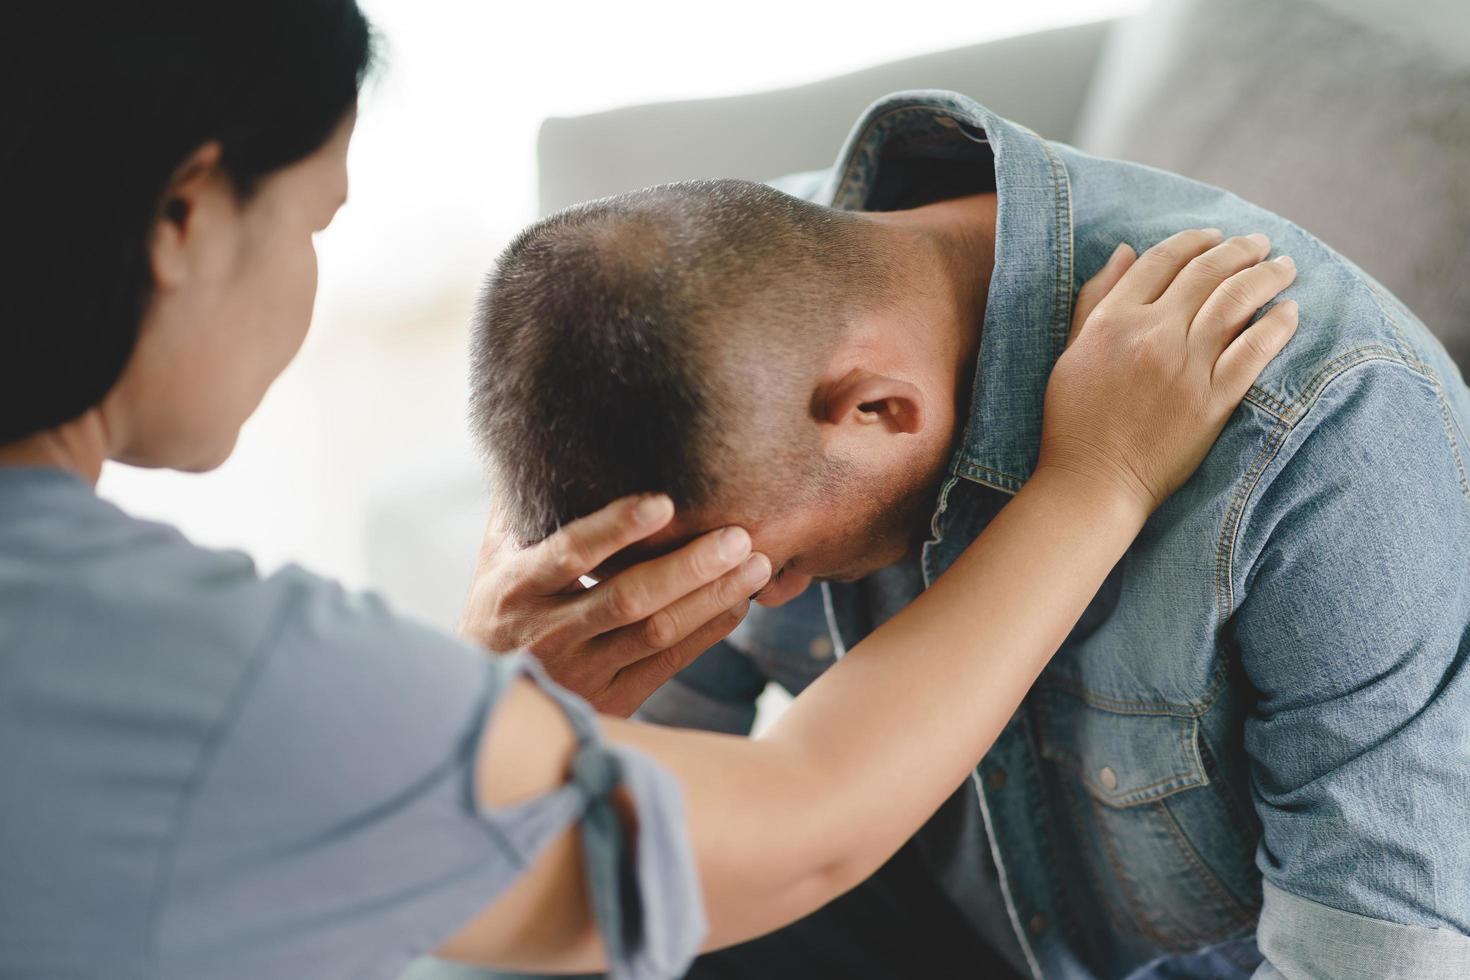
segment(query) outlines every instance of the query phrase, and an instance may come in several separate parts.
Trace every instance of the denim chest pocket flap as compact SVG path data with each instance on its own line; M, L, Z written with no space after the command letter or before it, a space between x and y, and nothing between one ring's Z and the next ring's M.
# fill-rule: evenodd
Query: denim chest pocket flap
M1128 711L1101 707L1057 688L1038 692L1038 740L1041 757L1074 771L1093 798L1110 807L1124 808L1152 802L1182 791L1210 784L1199 749L1199 722L1195 716L1169 713L1158 706L1141 703Z

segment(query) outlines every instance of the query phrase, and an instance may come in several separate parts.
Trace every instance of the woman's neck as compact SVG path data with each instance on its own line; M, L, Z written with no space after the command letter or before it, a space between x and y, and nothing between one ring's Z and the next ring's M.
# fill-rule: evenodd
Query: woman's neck
M74 474L95 486L99 479L103 462L111 455L108 427L101 411L94 408L73 421L0 446L0 466L22 466L60 469Z

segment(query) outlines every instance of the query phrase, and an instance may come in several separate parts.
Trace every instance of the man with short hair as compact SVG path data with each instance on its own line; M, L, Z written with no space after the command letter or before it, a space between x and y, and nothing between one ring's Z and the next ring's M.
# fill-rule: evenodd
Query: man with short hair
M772 608L802 594L802 621L756 623L673 679L645 708L651 719L740 731L767 676L801 687L826 662L801 640L829 625L836 655L911 600L954 559L1026 480L1036 459L1046 378L1065 341L1074 293L1120 240L1149 246L1184 224L1271 234L1199 242L1198 271L1242 251L1262 261L1241 275L1295 282L1284 298L1301 302L1299 335L1261 377L1198 474L1154 516L971 780L882 872L845 898L777 935L703 958L693 976L972 975L983 964L1033 977L1457 977L1470 975L1470 647L1470 395L1454 365L1417 319L1357 268L1294 225L1213 187L1049 143L956 94L906 92L869 109L811 202L738 180L671 185L580 206L532 226L502 256L475 324L473 414L509 528L526 543L624 493L659 490L673 494L680 513L652 550L668 550L712 527L740 523L778 571L759 598Z

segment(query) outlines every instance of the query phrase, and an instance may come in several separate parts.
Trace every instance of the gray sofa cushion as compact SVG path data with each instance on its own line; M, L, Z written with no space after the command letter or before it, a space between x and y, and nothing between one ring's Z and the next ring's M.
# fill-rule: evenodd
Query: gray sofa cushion
M543 215L581 201L668 181L715 176L761 180L779 174L831 166L848 132L864 109L879 97L902 89L935 88L961 91L1050 138L1070 141L1110 22L1072 26L923 55L794 88L731 97L635 106L579 117L546 119L538 140L539 208Z
M1162 0L1146 13L1114 28L1079 129L1078 144L1090 152L1148 163L1224 187L1287 217L1316 234L1389 287L1439 335L1464 370L1470 367L1470 4L1462 0L1235 0Z

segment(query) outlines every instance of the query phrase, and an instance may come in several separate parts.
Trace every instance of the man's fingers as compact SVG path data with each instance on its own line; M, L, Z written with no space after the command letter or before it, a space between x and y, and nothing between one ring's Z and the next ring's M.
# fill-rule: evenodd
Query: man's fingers
M1277 304L1231 342L1215 363L1213 377L1216 393L1233 408L1245 395L1267 364L1284 348L1296 331L1299 317L1298 305L1293 301L1287 300Z
M609 504L597 512L569 523L528 551L526 557L529 564L524 580L526 587L540 594L550 595L562 591L624 548L656 532L668 524L674 513L673 503L667 496L657 494L623 498Z
M1171 236L1145 251L1123 276L1114 293L1118 299L1140 305L1152 303L1159 298L1180 272L1190 261L1221 241L1223 235L1217 228L1187 230Z
M743 528L727 527L706 534L674 552L629 568L601 583L582 599L584 626L589 635L598 634L639 622L713 581L740 564L751 553L751 538Z
M623 667L678 645L764 586L771 576L771 563L767 556L756 553L718 579L652 614L642 621L626 627L607 637L615 645L621 657L618 667Z
M1296 274L1295 262L1287 255L1273 260L1260 262L1233 275L1218 284L1205 301L1190 329L1190 341L1207 356L1217 357L1246 326L1257 312L1284 290L1294 281Z
M631 713L668 680L733 631L745 617L749 607L749 600L743 599L735 607L724 611L676 646L638 661L620 671L613 683L618 703L629 706L627 713Z
M1075 301L1071 328L1067 340L1068 347L1072 343L1095 308L1117 284L1136 259L1133 249L1126 243L1120 243L1100 270L1082 286Z
M1233 277L1262 261L1270 253L1270 240L1264 234L1254 234L1229 238L1192 259L1167 288L1158 301L1187 317L1192 317Z

